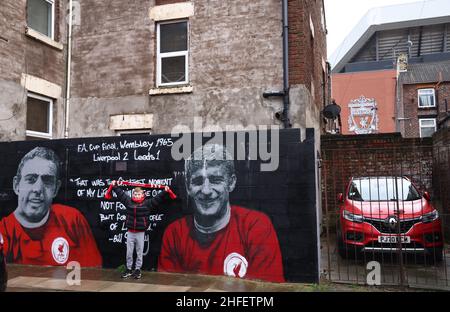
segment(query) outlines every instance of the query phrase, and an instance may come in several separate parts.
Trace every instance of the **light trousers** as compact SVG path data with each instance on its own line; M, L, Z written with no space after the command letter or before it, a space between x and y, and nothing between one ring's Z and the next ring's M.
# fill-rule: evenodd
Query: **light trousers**
M143 260L143 254L144 244L145 232L137 232L135 233L128 231L127 238L127 246L126 261L126 265L128 270L131 270L133 266L133 257L134 249L136 249L137 256L136 260L135 269L141 269Z

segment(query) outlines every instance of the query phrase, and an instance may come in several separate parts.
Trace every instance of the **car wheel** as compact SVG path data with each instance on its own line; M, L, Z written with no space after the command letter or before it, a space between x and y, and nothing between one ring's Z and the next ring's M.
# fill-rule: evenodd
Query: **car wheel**
M341 232L340 231L338 232L337 245L338 253L342 259L349 259L358 260L359 258L359 253L356 247L346 245L343 241Z
M339 228L338 227L337 234L337 241L336 239L337 244L337 248L339 256L344 259L347 259L347 253L345 249L343 240L342 239L342 234Z
M8 276L5 262L3 256L0 256L0 292L2 292L6 291L7 286ZM0 252L1 254L1 250Z
M344 242L343 244L342 238L339 237L337 243L338 250L338 254L339 254L341 258L346 259L348 259L348 252L346 248L344 246Z

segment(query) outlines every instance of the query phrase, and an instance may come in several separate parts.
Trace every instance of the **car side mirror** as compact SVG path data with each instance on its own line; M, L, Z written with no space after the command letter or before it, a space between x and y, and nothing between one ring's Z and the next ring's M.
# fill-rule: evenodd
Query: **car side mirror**
M337 196L337 200L339 203L343 203L344 201L344 197L343 193L338 193Z
M423 196L427 201L431 201L431 194L430 196L429 192L425 191L423 194Z

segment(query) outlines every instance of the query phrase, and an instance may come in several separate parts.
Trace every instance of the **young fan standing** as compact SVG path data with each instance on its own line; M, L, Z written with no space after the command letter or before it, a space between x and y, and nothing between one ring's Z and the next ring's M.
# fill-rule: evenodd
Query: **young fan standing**
M140 279L142 275L141 271L143 255L144 242L145 232L149 224L149 216L152 212L153 209L159 208L168 197L169 186L166 186L163 191L153 198L147 198L143 189L139 187L135 187L132 192L132 197L130 198L126 192L119 187L119 183L115 180L111 182L113 186L112 190L116 193L118 199L126 208L127 243L126 262L126 271L122 274L122 278L127 278L132 276L136 279ZM134 271L132 271L134 259L133 258L134 251L135 249L137 254Z

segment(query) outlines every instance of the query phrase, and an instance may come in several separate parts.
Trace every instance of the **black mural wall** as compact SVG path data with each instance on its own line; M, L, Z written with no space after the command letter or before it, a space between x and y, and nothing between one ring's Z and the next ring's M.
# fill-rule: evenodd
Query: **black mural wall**
M299 129L279 131L279 165L275 171L261 171L261 164L269 161L249 155L251 133L245 136L246 160L234 160L235 187L228 190L231 213L229 224L218 232L203 238L195 234L193 215L198 204L194 190L190 193L186 183L185 160L173 160L171 150L178 139L167 135L118 137L0 143L0 162L2 166L0 173L0 230L5 238L7 258L9 262L36 264L64 265L69 261L75 260L86 266L119 267L125 263L126 240L125 213L124 206L114 199L106 200L104 195L111 180L168 185L179 196L174 200L168 200L150 216L145 240L143 270L219 274L281 282L318 282L318 264L314 143L314 130L307 130L307 139L301 143ZM52 167L42 154L40 163L29 162L22 166L21 178L15 178L21 159L36 147L49 148L61 159L60 188L52 178ZM224 144L236 159L238 147L230 145L226 138L233 137L239 144L237 133L215 133L215 138L223 138ZM37 215L46 202L52 201L51 212L42 219ZM206 201L208 207L214 204L214 189ZM148 196L155 196L161 190L145 189ZM210 137L202 138L202 144L209 144ZM269 135L269 145L278 143ZM43 184L40 191L33 191L32 187L38 188L39 183ZM123 186L124 190L131 191L132 188ZM194 151L192 146L186 155ZM193 143L195 134L190 135ZM256 132L258 138L263 132Z

